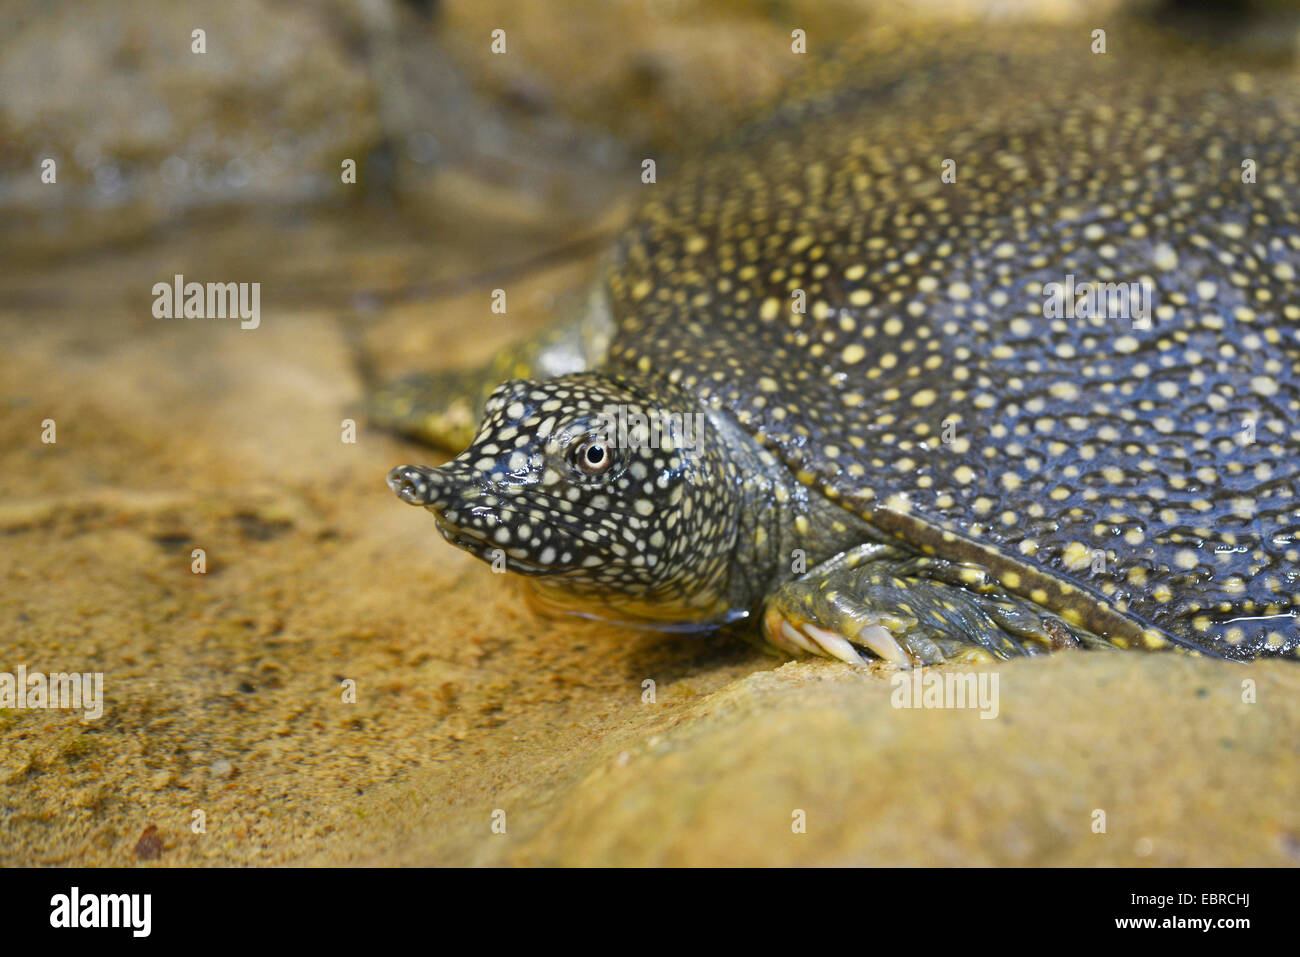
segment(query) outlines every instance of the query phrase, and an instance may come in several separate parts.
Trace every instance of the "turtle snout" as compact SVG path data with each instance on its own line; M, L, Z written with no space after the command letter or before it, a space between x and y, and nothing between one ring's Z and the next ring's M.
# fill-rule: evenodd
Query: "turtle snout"
M424 507L431 506L438 507L445 506L450 499L451 487L449 481L436 469L422 466L404 465L392 469L387 477L387 484L399 498L411 505Z

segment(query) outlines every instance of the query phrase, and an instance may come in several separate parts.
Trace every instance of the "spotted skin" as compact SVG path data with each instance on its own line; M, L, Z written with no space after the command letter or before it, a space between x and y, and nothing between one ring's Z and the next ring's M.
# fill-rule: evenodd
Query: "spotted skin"
M717 435L706 479L714 490L712 533L689 540L703 569L686 571L681 554L657 567L678 585L652 593L618 555L588 575L593 591L633 593L642 605L673 593L670 615L680 613L683 592L716 617L787 590L785 610L828 632L824 599L790 598L789 553L800 547L820 561L867 541L985 570L992 599L1121 647L1182 648L1235 659L1300 652L1300 281L1300 88L1291 72L1242 67L1210 51L1183 58L1121 33L1106 56L1059 32L1027 38L1024 52L981 52L976 38L956 60L934 60L902 43L898 66L883 56L827 67L842 77L831 94L806 93L701 161L670 172L614 248L606 287L616 327L602 375L587 382L605 400L632 376L646 406L706 409ZM1050 315L1044 288L1064 282L1149 283L1153 293L1149 324L1124 317ZM856 604L869 605L871 582L859 575ZM476 445L503 426L490 412ZM662 490L640 493L672 515ZM812 574L812 591L827 591L826 574ZM944 160L953 160L956 182L943 182Z
M538 577L543 592L557 591L559 602L617 614L621 618L706 627L736 617L727 578L736 549L735 509L728 493L738 484L737 464L705 422L688 455L661 438L656 444L619 444L600 416L608 409L624 409L624 416L651 413L659 408L635 382L579 373L542 382L510 380L490 396L478 435L466 452L438 470L410 465L392 470L388 484L408 503L426 507L437 516L439 530L448 541L518 573ZM602 468L593 468L590 457L603 452ZM656 384L655 398L661 402L667 394Z

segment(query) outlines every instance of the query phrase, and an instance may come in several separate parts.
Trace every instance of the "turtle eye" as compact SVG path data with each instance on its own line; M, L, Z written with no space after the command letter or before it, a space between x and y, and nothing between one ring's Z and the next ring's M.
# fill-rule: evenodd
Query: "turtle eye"
M600 475L609 469L613 461L613 456L610 447L601 439L589 438L579 443L573 454L573 461L577 468L583 473L591 476Z

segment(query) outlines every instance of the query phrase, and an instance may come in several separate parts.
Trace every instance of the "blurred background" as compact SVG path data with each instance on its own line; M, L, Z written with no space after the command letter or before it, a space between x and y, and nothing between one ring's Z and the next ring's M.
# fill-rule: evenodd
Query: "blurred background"
M1011 32L1021 20L1102 26L1117 4L1082 0L352 0L123 0L0 0L0 669L104 671L105 716L0 709L0 864L519 863L1296 863L1300 850L1295 808L1243 807L1233 796L1265 765L1282 775L1266 731L1225 727L1178 702L1236 692L1202 663L1147 659L1042 662L1022 680L1005 721L935 711L895 722L885 685L828 662L779 664L735 638L662 635L532 616L512 586L440 540L430 519L395 502L382 481L393 464L442 458L358 424L356 442L340 438L364 391L363 365L383 375L472 362L552 317L567 295L583 285L639 195L641 159L689 156L772 100L803 66L790 52L791 30L804 29L814 56L844 37L919 23L938 36L958 22ZM261 282L261 324L154 318L152 286L178 274L196 282ZM1078 823L1106 801L1133 809L1111 841L1080 840ZM817 826L791 842L790 808L806 808ZM1300 683L1284 666L1265 677L1297 702ZM508 289L508 314L490 312L492 289ZM1263 43L1294 49L1289 33L1263 30ZM507 812L508 835L489 830L496 809ZM1197 837L1161 831L1194 819ZM41 441L45 420L57 423L57 442Z

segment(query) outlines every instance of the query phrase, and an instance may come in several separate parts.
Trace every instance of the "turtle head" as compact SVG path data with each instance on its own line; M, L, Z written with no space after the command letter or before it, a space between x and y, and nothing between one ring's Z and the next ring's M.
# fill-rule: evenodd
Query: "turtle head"
M680 394L598 374L582 373L543 381L511 380L498 387L488 399L479 431L467 450L442 467L401 466L390 471L387 483L403 501L433 511L443 537L495 566L533 577L539 593L551 604L600 617L659 623L712 623L726 616L726 572L738 529L736 473L708 416Z

